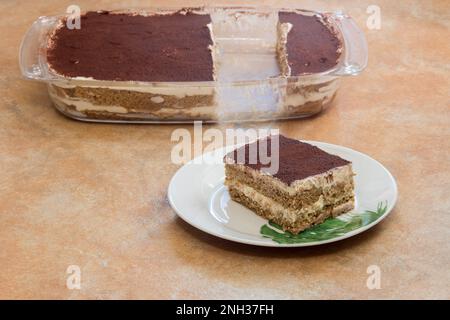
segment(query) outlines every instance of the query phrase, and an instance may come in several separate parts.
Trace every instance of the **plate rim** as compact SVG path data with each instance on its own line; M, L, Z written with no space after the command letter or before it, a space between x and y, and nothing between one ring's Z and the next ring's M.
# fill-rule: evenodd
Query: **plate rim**
M367 225L351 231L343 235L333 238L325 240L301 243L287 244L281 244L274 241L264 241L248 239L244 239L214 231L193 222L184 215L174 203L173 195L171 191L176 180L181 172L194 163L198 158L210 155L219 151L235 148L241 146L242 144L231 145L222 147L195 157L177 169L177 170L170 180L167 191L167 195L170 206L181 219L193 227L215 237L242 244L266 247L273 247L284 248L316 246L340 241L354 236L364 232L378 224L388 216L394 208L398 200L398 188L397 183L391 172L381 163L372 157L366 154L348 147L320 141L310 140L296 140L318 146L317 144L331 147L335 147L346 150L367 158L374 162L378 165L386 172L389 179L392 183L394 194L392 203L388 203L386 212L376 220Z

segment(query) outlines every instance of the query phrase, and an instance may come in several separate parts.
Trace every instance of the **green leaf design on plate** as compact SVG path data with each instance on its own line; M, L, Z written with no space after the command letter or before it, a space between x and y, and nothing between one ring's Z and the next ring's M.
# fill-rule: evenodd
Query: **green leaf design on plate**
M349 219L345 221L338 218L329 218L322 223L303 231L296 235L295 235L288 231L284 231L280 226L270 221L262 226L260 230L261 235L274 241L281 244L291 244L313 242L326 240L341 236L349 232L367 225L379 219L387 210L387 201L383 202L379 202L376 211L366 210L364 213L354 214Z

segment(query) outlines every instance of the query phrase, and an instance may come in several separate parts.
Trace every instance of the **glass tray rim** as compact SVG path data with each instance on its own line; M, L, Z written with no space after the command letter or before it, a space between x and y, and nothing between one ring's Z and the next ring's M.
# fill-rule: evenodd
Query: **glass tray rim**
M242 86L252 86L264 84L280 85L289 82L297 82L327 78L331 79L336 77L359 74L367 66L367 44L363 35L362 44L366 58L359 68L353 69L348 67L348 62L346 58L350 49L348 45L350 40L342 28L338 21L352 18L341 11L325 12L295 8L272 6L226 6L210 5L196 7L154 6L108 10L111 13L133 13L140 14L144 13L151 14L165 12L174 12L186 10L197 12L211 12L215 10L226 10L242 12L266 14L283 11L300 13L319 16L328 22L342 42L342 51L338 63L333 67L323 72L303 74L292 76L278 76L255 80L221 81L214 80L210 81L185 81L175 82L99 80L91 78L73 77L66 77L52 71L48 66L46 56L47 43L51 33L47 31L42 34L43 24L50 24L53 30L61 20L68 15L42 16L35 21L24 37L20 47L19 62L23 75L26 79L44 82L51 84L65 86L102 87L133 89L155 87L160 88L193 87ZM43 38L39 43L35 43L39 48L36 59L40 70L34 73L30 72L23 57L29 52L31 46L30 41L36 41L36 39L30 39L34 28Z

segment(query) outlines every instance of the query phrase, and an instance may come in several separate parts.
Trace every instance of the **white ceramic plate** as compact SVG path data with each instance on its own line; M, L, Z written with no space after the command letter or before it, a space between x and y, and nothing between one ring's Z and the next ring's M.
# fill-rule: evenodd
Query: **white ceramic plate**
M341 240L358 234L374 226L386 217L395 205L397 198L397 185L391 173L377 161L366 155L345 147L321 142L305 141L322 149L327 152L337 155L352 162L355 178L355 187L356 201L354 210L337 218L329 219L319 225L305 231L296 236L278 229L276 225L271 224L245 207L231 200L224 184L225 175L222 160L224 155L237 147L233 146L219 149L192 160L179 169L173 177L168 188L168 196L171 206L182 219L193 226L205 232L224 239L252 245L280 247L289 247L312 246Z

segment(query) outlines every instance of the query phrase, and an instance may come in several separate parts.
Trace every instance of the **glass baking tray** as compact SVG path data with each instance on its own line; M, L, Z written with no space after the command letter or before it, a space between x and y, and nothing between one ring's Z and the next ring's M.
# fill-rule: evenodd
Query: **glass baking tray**
M325 13L296 9L240 7L202 7L194 10L209 13L212 19L213 40L216 46L216 59L220 62L215 81L187 82L161 82L107 81L84 78L68 78L55 73L47 64L47 46L50 36L64 16L41 17L36 20L23 38L19 55L20 68L25 78L46 83L52 100L56 108L66 116L83 121L129 123L187 123L195 121L220 122L261 121L307 117L318 113L331 104L338 88L340 77L359 74L367 65L368 53L365 37L352 18L342 12ZM294 76L281 76L276 56L276 43L273 38L278 33L273 24L280 11L296 12L306 15L316 15L328 24L342 43L342 52L336 66L324 72ZM173 8L145 8L147 9L111 11L115 13L130 12L141 14L157 14L178 11Z

